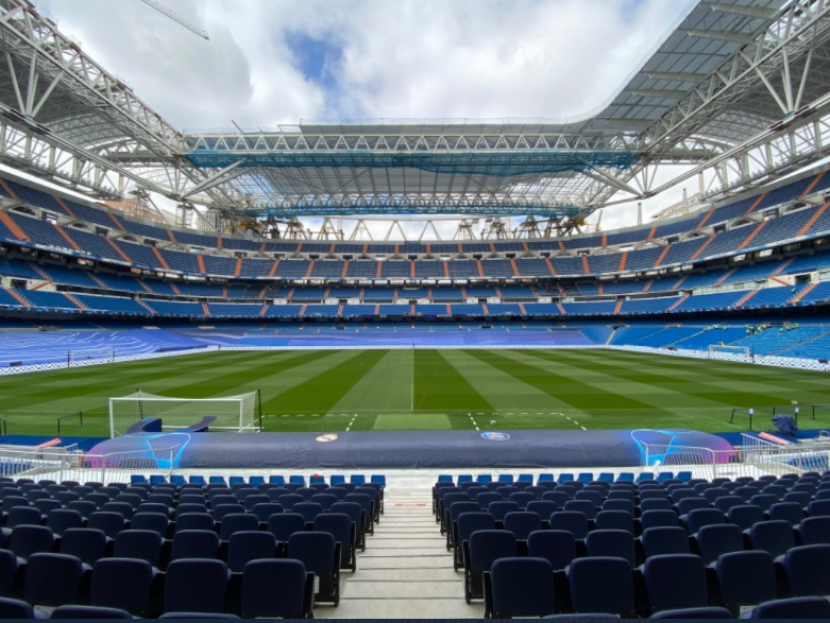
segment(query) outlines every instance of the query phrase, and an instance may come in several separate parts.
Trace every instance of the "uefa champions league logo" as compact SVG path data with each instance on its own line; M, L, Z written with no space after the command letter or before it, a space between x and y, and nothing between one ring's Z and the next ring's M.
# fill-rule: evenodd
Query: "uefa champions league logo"
M509 434L504 433L500 432L481 432L481 437L487 440L496 441L502 441L507 440L510 438Z

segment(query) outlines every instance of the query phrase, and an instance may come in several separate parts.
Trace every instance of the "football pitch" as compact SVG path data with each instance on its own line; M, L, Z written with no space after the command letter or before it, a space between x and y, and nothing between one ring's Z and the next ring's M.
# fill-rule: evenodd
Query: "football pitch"
M471 430L684 428L711 431L746 430L746 417L728 424L731 407L830 404L830 384L826 373L609 350L530 350L523 349L226 351L16 375L0 378L0 417L5 418L9 434L56 435L58 417L81 410L85 416L83 428L76 417L62 421L63 436L108 436L108 398L142 391L171 397L204 398L261 390L263 426L266 431L340 432L345 431L451 429ZM830 411L824 411L812 422L806 409L799 422L802 428L830 428ZM757 417L755 428L770 428L767 418Z

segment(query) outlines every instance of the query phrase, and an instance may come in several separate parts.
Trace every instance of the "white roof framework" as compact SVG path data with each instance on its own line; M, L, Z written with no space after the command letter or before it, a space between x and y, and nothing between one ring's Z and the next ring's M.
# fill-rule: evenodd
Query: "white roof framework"
M574 122L556 123L541 121L392 122L282 126L271 131L182 133L171 126L121 82L84 53L25 0L0 1L0 162L102 195L120 195L135 186L228 215L293 217L299 215L448 214L501 216L534 214L579 224L591 211L618 202L653 196L687 176L702 174L706 195L737 191L823 156L830 130L825 119L830 103L830 0L702 0L602 112ZM668 184L654 186L654 169L666 163L687 163L694 167Z

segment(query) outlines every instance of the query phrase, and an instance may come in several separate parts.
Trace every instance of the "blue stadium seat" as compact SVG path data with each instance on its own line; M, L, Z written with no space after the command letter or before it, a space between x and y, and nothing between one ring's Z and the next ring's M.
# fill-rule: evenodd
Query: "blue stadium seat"
M662 620L683 620L687 619L696 620L721 620L726 619L730 620L733 618L732 614L728 609L717 606L707 606L709 607L686 608L671 610L664 610L653 614L649 619Z
M678 526L662 526L658 527L651 527L645 530L639 538L643 554L647 558L653 556L667 554L686 554L690 553L690 547L688 535L684 529Z
M662 610L703 607L708 606L707 578L703 562L700 557L690 554L670 554L648 557L643 566L643 576L649 605L652 613Z
M240 615L245 618L266 617L281 617L295 619L311 618L312 614L313 574L308 575L302 562L296 560L280 559L253 560L246 565L242 574ZM276 586L282 587L278 592L272 589Z
M491 601L491 618L502 618L542 616L554 613L556 609L554 587L554 575L552 566L549 561L543 558L527 557L509 557L495 560L489 573L489 593L487 601Z
M815 517L808 517L802 520L796 529L801 544L806 545L822 543L830 544L830 517L821 516Z
M131 522L131 529L138 530L147 530L155 532L164 539L167 536L170 524L169 518L165 514L148 512L136 514Z
M74 605L64 605L58 607L52 611L50 619L61 620L88 620L103 619L108 620L129 619L133 618L131 614L125 610L113 608L108 608L96 606Z
M712 566L717 582L721 603L736 616L740 614L742 608L759 604L775 599L777 594L775 568L772 557L765 551L739 551L721 555Z
M171 562L166 569L164 588L164 613L181 612L220 613L224 611L226 595L230 573L225 563L220 560L190 559L179 559Z
M217 557L219 552L220 542L219 536L215 532L207 530L178 530L171 541L170 558L171 562L179 559L188 558L212 559Z
M611 557L586 557L574 560L566 570L569 585L571 605L574 613L591 613L595 612L615 614L627 618L634 618L637 607L633 573L629 562L623 558Z
M304 564L307 571L315 574L319 581L315 595L315 602L330 602L338 607L340 596L340 547L333 535L326 532L307 531L293 533L288 539L286 551L286 557L299 560Z
M635 543L633 534L627 530L609 529L596 529L589 532L585 539L585 546L589 557L615 557L625 559L632 568L637 564Z
M503 519L503 528L508 531L513 533L518 541L526 541L531 532L542 529L542 521L540 516L535 513L529 512L516 511L507 513Z
M340 568L356 571L357 560L356 547L356 526L349 515L343 513L329 512L317 516L313 523L313 530L332 534L340 547Z
M795 537L793 527L789 522L782 520L770 520L768 521L762 521L752 525L745 533L753 549L766 551L774 558L783 554L795 546Z
M235 532L242 531L251 531L259 529L259 520L255 515L247 513L232 513L224 516L221 521L220 526L220 531L219 536L222 541L228 541Z
M823 596L830 595L830 544L815 544L792 547L776 559L776 564L781 568L786 579L787 588L791 596L799 597L819 595Z
M797 619L820 620L830 619L830 602L825 598L816 596L814 597L802 597L782 599L767 602L755 607L747 616L742 615L741 618L760 619L787 620Z
M472 533L469 540L469 557L465 559L465 598L468 604L473 599L483 599L483 572L489 571L494 561L499 558L514 557L518 554L516 537L510 532L502 530L479 530Z
M90 588L90 605L122 609L127 611L134 615L143 616L147 615L153 583L156 576L156 571L148 562L141 560L116 558L103 558L96 562L92 570Z
M75 603L79 598L85 574L84 564L77 557L54 553L38 553L32 555L28 558L25 570L24 592L23 597L29 603L36 606L56 607L62 605Z
M528 556L546 558L553 567L554 571L564 570L577 556L576 541L572 533L562 530L542 530L533 532L528 536L527 543Z
M274 558L277 551L277 540L269 531L242 531L234 533L229 539L227 551L227 563L231 572L238 573L243 572L246 564L252 560Z
M104 557L110 540L102 531L96 529L82 528L71 528L64 531L61 537L60 544L60 553L74 556L80 559L84 563L88 565L93 565L100 559Z
M114 540L113 556L123 558L133 558L147 561L154 567L159 567L160 560L163 544L163 538L155 531L135 529L121 531Z
M558 530L564 530L572 533L576 539L584 539L589 531L588 519L583 513L576 511L557 511L551 515L549 522L551 529Z
M743 535L739 527L733 524L715 524L702 527L693 536L697 551L705 564L713 563L721 555L726 553L743 551L744 547Z
M0 619L25 620L36 618L36 614L34 609L31 605L24 601L7 597L0 597Z

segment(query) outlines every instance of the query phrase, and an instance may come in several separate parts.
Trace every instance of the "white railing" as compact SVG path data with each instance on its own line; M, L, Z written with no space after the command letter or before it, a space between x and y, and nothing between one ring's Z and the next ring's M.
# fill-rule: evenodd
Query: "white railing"
M104 454L87 454L77 451L68 451L64 448L38 448L0 447L0 476L4 477L19 478L48 479L57 481L100 482L106 483L117 482L129 483L132 475L160 474L169 477L175 470L178 464L178 457L182 445L159 449L151 448L135 451Z
M797 474L809 471L826 471L830 462L830 437L822 437L807 443L784 445L774 444L758 438L744 435L744 444L732 450L715 451L708 448L679 446L663 444L641 444L644 469L662 468L673 471L691 471L695 478L712 479L718 477L736 478L743 476L780 475L793 473Z

